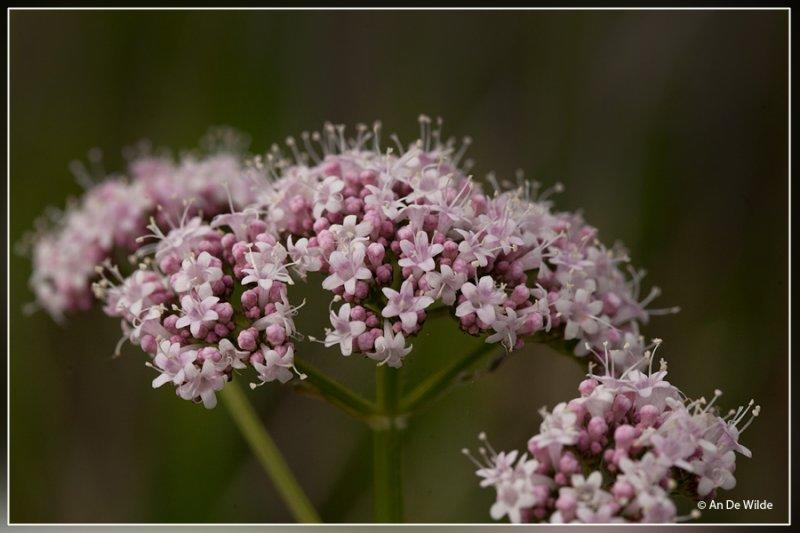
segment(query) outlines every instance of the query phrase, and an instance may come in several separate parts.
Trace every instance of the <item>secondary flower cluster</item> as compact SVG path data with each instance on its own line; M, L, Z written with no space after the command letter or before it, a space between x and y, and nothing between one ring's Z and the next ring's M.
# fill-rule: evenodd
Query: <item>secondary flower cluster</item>
M178 160L166 155L157 155L142 151L132 156L125 176L115 175L104 177L96 152L90 152L92 173L79 163L73 164L73 172L87 190L80 199L71 203L63 212L53 211L47 220L40 220L41 228L32 246L33 271L29 284L36 295L38 305L56 319L61 319L64 314L89 308L93 302L91 284L96 278L96 267L108 258L123 257L139 248L137 238L144 232L150 216L165 224L180 217L186 202L191 201L190 212L210 216L229 209L229 197L235 206L248 204L250 189L237 140L230 137L226 143L220 143L212 150L185 154Z
M590 374L579 386L580 396L566 403L559 403L550 413L543 409L540 431L528 441L528 454L519 455L517 451L496 453L481 433L480 461L463 450L477 464L481 487L494 487L497 498L491 509L491 517L498 520L507 515L513 523L542 521L596 523L621 522L673 522L697 516L696 510L688 516L679 517L673 497L679 494L694 500L713 498L718 488L728 490L736 485L734 474L736 452L750 457L750 451L738 442L740 435L759 413L760 407L749 404L721 417L714 404L722 392L717 389L711 402L703 398L691 402L666 379L666 364L662 359L659 371L652 371L653 355L648 351L640 363L617 375L607 353L603 356L606 371L601 375Z

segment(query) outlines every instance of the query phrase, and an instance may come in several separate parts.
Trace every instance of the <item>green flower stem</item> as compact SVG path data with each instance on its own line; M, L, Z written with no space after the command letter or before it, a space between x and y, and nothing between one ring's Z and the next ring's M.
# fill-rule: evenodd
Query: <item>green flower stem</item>
M402 412L412 412L442 394L456 379L460 377L461 373L488 353L497 348L498 344L485 343L460 358L422 382L403 398L401 406Z
M222 401L227 407L240 431L278 491L284 502L288 507L298 522L307 523L319 523L320 519L308 498L299 484L278 448L260 421L257 414L236 382L228 382L221 392Z
M338 382L327 376L311 365L295 357L295 366L299 372L305 374L306 378L302 380L293 380L294 386L300 390L320 397L354 417L360 419L368 421L375 412L375 407L372 403Z
M400 387L399 370L382 365L376 368L376 401L380 417L375 417L371 426L373 434L373 490L374 518L376 522L389 523L402 523L403 508L401 474L401 442L404 419L399 415Z

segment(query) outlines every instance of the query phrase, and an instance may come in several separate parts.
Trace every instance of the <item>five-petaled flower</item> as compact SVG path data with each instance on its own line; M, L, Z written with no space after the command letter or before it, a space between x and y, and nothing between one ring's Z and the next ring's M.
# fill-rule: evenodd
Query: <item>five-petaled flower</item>
M327 331L326 337L324 343L327 348L339 344L342 355L348 356L352 353L354 337L355 338L366 330L366 325L363 321L357 320L352 320L350 314L351 309L350 304L346 303L339 308L338 314L330 311L330 319L333 329Z
M402 284L399 292L386 286L382 290L388 301L382 311L382 316L387 318L398 317L405 331L413 331L418 322L418 313L428 307L434 300L429 296L421 295L419 296L415 295L412 283L407 279Z

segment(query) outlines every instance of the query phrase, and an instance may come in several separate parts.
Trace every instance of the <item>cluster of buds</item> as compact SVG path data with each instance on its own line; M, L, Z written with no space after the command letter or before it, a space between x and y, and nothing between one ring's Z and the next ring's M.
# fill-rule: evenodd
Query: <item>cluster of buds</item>
M66 314L90 308L93 302L91 284L96 278L96 267L108 259L123 257L139 248L139 240L150 218L166 223L181 216L186 202L191 199L191 212L207 217L230 210L232 205L245 205L251 202L249 180L243 162L241 138L227 130L214 130L204 140L204 150L183 154L178 160L166 154L153 154L144 143L128 154L129 164L125 174L106 176L101 164L101 155L96 149L89 153L89 167L75 161L71 167L79 183L87 189L81 198L72 202L62 211L54 210L40 220L31 251L33 269L30 285L36 296L36 304L59 321Z
M580 397L559 404L549 412L542 408L541 430L528 441L528 452L520 456L518 451L496 453L483 433L479 437L483 443L476 458L467 450L463 450L476 464L481 487L493 487L496 491L496 500L489 513L497 521L506 516L514 523L540 522L571 523L648 522L675 522L699 516L697 509L680 517L673 497L680 494L694 501L715 497L718 489L730 490L737 484L734 476L736 452L750 458L750 451L739 443L739 436L759 413L761 407L748 404L721 417L715 404L722 392L716 389L712 400L701 399L690 401L666 379L666 364L662 359L658 371L652 369L654 354L648 350L640 362L616 374L607 351L601 358L605 372L601 375L590 373L579 386Z
M122 318L125 337L152 357L151 364L161 372L154 385L172 382L181 397L214 405L214 395L237 370L252 365L260 382L290 380L294 363L294 341L301 338L291 319L298 309L289 303L288 287L314 273L330 295L330 326L317 340L347 356L357 353L397 369L412 350L408 340L420 331L430 313L442 311L456 319L464 331L513 351L529 339L563 342L580 357L604 345L617 365L625 365L646 351L638 328L656 311L646 309L659 290L640 297L641 273L629 268L627 255L620 247L606 248L597 238L597 231L574 213L553 211L550 197L560 186L545 191L519 174L515 183L498 181L490 174L488 190L473 180L462 157L470 142L442 141L441 128L422 116L420 139L404 148L394 136L394 149L380 146L380 126L358 128L356 138L346 138L344 128L327 124L321 133L303 134L304 151L289 137L289 157L277 147L245 164L229 153L200 160L188 158L177 164L163 158L137 158L131 166L132 181L110 181L93 188L72 218L96 216L93 198L107 187L123 187L118 204L102 202L103 210L128 208L131 214L118 243L135 249L138 268L127 276L106 261L115 241L107 237L98 252L80 259L93 267L56 273L66 277L80 271L80 287L99 270L103 277L94 286L109 315ZM55 245L37 247L69 255L69 229L57 233ZM35 282L53 283L36 253ZM114 224L91 224L108 232L126 217L103 213ZM150 211L149 234L132 239ZM68 298L62 302L47 308L69 308L76 305ZM42 300L65 292L44 290Z

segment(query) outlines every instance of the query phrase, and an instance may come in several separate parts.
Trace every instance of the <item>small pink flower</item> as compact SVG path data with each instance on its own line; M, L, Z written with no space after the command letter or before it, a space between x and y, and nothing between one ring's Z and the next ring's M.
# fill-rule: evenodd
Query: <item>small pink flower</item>
M189 326L192 335L196 337L200 334L202 328L211 324L216 321L219 317L218 313L214 310L214 305L219 301L219 297L209 296L201 299L194 295L186 295L181 298L181 305L183 314L176 323L176 328L183 328Z
M207 358L200 369L193 365L188 365L185 369L185 381L178 387L177 392L180 397L187 400L201 400L203 404L207 409L211 409L215 407L217 402L215 393L223 388L224 385L227 381L227 377L215 363Z
M183 260L181 268L177 273L173 274L171 279L173 288L178 292L187 292L193 288L197 288L205 284L211 284L222 278L223 273L220 267L221 262L212 256L207 252L202 252L197 258L191 257Z
M314 203L313 214L315 218L319 218L323 212L333 213L337 213L341 210L343 201L341 192L345 185L343 181L335 176L327 176L319 185L315 191L314 196Z
M191 347L184 347L177 343L173 343L168 340L164 340L158 343L157 353L154 359L155 368L161 372L159 376L153 380L152 384L153 388L158 388L166 383L171 382L176 385L180 385L186 380L186 369L188 365L192 365L197 357L197 351Z
M265 362L262 364L256 361L253 365L262 383L265 383L277 380L281 383L285 383L293 378L294 359L293 348L291 344L287 346L286 350L282 355L277 351L262 344L260 348L260 353L263 357Z
M384 364L393 368L402 368L403 358L411 352L413 345L406 347L405 338L401 332L393 333L390 325L387 320L384 324L383 335L374 340L374 346L375 349L373 353L367 353L369 357L379 362L379 365Z
M598 318L603 306L602 301L597 300L591 301L589 292L583 289L577 289L572 297L565 291L555 303L555 307L558 312L567 322L565 329L565 337L567 340L580 337L582 331L589 335L597 333L599 329Z
M388 301L381 313L385 318L399 317L403 328L407 331L411 331L417 325L418 317L418 312L423 310L435 301L430 296L415 296L412 282L406 279L403 283L399 292L387 287L382 289L383 294L387 297Z
M404 267L411 267L418 271L427 272L433 270L435 267L434 257L442 252L444 246L440 244L429 244L428 234L423 231L418 231L415 236L413 243L406 240L400 240L400 247L404 256L398 262L399 266Z
M351 320L350 313L351 311L350 304L345 303L340 308L338 314L331 311L330 318L333 329L327 331L326 337L324 343L327 348L339 344L342 355L349 356L353 350L353 342L355 338L366 330L366 325L363 321L357 320Z
M273 245L265 242L255 242L255 249L244 254L247 264L241 271L246 275L242 280L243 284L257 283L262 289L269 291L275 281L290 284L294 283L288 272L285 264L288 253L284 247L279 243Z
M461 291L466 299L457 308L455 312L457 317L462 317L470 313L476 313L479 319L486 324L490 325L494 323L496 315L497 307L505 301L506 297L505 293L501 290L496 288L494 280L489 276L484 276L479 280L477 285L467 282L462 286Z
M322 287L330 291L344 285L345 294L355 294L357 280L370 280L372 276L371 271L364 265L365 253L365 247L359 243L355 243L349 251L334 251L329 258L330 268L330 274L322 283Z

